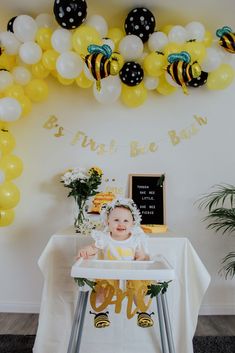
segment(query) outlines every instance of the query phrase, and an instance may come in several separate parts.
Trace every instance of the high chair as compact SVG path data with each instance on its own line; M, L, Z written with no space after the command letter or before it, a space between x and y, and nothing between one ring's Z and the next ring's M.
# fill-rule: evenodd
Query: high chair
M71 275L73 278L100 279L137 280L152 280L160 282L163 281L172 281L175 277L175 271L163 256L157 255L152 261L124 261L96 260L90 259L88 260L80 259L72 266ZM79 289L78 297L67 353L79 353L85 315L90 287L86 285ZM159 324L160 332L162 353L175 353L175 349L173 339L167 301L166 292L161 292L156 297Z

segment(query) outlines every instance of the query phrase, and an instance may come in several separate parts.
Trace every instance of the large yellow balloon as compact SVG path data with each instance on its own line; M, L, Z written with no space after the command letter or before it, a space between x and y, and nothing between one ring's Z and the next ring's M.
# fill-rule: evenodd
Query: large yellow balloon
M18 100L22 108L22 116L26 116L27 115L31 112L32 108L32 104L29 98L25 95L22 97L18 98Z
M20 193L16 185L9 181L7 181L1 184L0 185L0 210L8 210L15 207L18 203L20 199Z
M119 45L119 43L125 35L124 31L123 31L119 28L115 27L108 30L107 38L109 38L113 41L115 45L115 49L118 49Z
M128 86L124 84L122 84L122 86L121 99L124 104L132 108L137 107L143 104L147 98L147 90L144 85L142 81L139 85L133 86Z
M196 61L200 64L202 63L206 55L206 47L204 43L204 42L197 41L193 41L191 42L187 42L183 45L183 49L182 50L186 51L190 54L191 58L191 62L192 64L195 60Z
M169 95L173 93L177 90L177 88L169 84L165 77L165 74L164 74L159 77L159 83L156 89L158 93L159 93L166 96L167 95Z
M16 145L14 136L10 133L7 129L1 128L0 133L0 150L4 156L4 154L6 154L10 153L15 147L15 145Z
M29 82L29 83L25 88L26 93L30 100L31 100L34 102L40 102L44 100L48 97L48 86L46 82L40 79L34 79Z
M23 169L23 165L22 160L18 157L14 155L10 154L7 154L0 159L0 169L2 169L4 171L6 180L9 180L14 179L18 177L22 174Z
M7 97L15 98L17 99L23 96L24 96L24 90L21 85L17 84L14 84L12 85L7 88L6 88L4 92Z
M175 53L180 53L182 49L182 44L180 43L171 42L167 44L166 44L164 48L164 54L166 58L167 61L168 55Z
M7 69L5 70L11 71L14 67L15 65L16 67L16 56L14 55L7 55L6 53L2 53L0 56L0 68L3 69Z
M42 56L42 62L46 69L51 70L55 70L56 68L56 63L57 59L60 54L54 50L53 49L49 49L44 52Z
M14 220L14 215L15 217L14 210L12 209L8 209L10 210L1 210L0 213L0 227L9 226Z
M83 25L78 28L75 31L72 36L72 42L74 50L79 54L84 56L88 53L87 48L90 44L102 45L102 41L100 37L100 35L94 28L87 25Z
M148 76L158 77L159 76L163 73L163 70L166 65L166 61L165 56L156 52L153 52L149 54L144 58L143 66L145 71Z
M50 71L49 69L45 67L42 61L39 62L31 66L31 69L33 76L40 79L44 79L45 78L49 75Z
M52 48L51 42L52 30L53 29L49 28L41 27L43 28L39 28L36 34L36 41L40 47L44 50L47 50Z
M211 32L207 31L206 30L204 37L203 42L206 47L210 47L212 43L213 39L213 36Z
M84 71L82 71L80 75L76 78L76 82L79 87L84 88L89 88L93 85L93 81L89 80L84 73Z
M228 64L221 64L216 70L209 73L208 78L206 84L209 90L221 90L226 88L232 83L234 79L235 73L232 67Z
M164 26L159 30L162 32L163 32L167 35L168 35L170 31L173 27L173 25L169 24Z

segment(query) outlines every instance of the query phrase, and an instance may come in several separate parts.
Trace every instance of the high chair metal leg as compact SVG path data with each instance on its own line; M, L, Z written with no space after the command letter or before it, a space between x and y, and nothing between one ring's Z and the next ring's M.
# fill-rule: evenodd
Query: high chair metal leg
M89 291L83 292L85 291L80 291L78 295L78 298L72 327L69 344L68 348L67 353L79 353L81 340L82 336L83 327L88 298Z
M156 298L157 300L158 317L159 321L160 333L162 349L162 353L167 353L167 352L171 353L175 353L175 349L174 345L172 332L171 327L170 319L167 302L166 294L159 293Z

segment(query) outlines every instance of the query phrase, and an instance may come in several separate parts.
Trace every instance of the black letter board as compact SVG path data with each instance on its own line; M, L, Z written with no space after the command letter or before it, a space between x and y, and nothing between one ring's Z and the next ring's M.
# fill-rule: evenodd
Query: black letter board
M165 188L164 184L165 176L164 174L130 174L129 177L129 194L130 196L136 204L140 211L142 216L142 220L141 224L146 225L152 225L156 224L163 225L165 224L165 209L164 200Z

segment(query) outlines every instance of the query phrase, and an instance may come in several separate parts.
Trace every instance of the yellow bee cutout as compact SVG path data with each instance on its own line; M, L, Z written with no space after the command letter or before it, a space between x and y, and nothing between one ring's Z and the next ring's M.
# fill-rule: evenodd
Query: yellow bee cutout
M188 94L187 88L186 84L192 80L194 78L198 78L201 74L201 69L200 65L196 62L191 63L190 65L191 58L190 54L185 51L183 51L179 53L175 53L168 55L168 60L169 64L166 69L167 71L175 82L183 88L183 93Z
M221 46L227 51L231 53L235 53L235 33L233 33L231 28L227 26L224 26L216 31L216 35L220 38L219 43L220 47Z
M101 90L101 79L102 79L110 75L117 75L121 68L123 63L123 59L120 54L116 53L112 53L112 50L109 45L105 44L101 46L95 45L88 45L88 52L90 53L83 58L90 72L96 81L97 90Z

